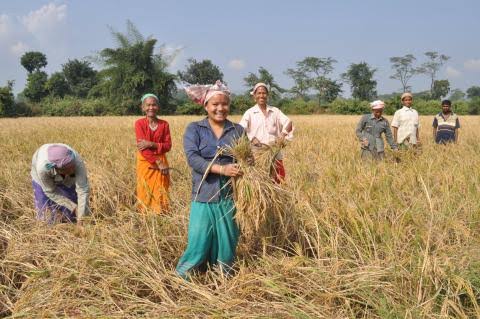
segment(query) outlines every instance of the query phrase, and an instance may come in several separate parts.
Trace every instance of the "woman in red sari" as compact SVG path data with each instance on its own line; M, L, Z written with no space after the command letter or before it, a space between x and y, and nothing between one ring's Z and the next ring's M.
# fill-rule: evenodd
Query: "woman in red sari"
M140 211L145 212L150 211L156 213L166 212L168 208L169 170L166 154L171 148L171 139L168 121L167 122L156 117L159 110L159 99L153 94L145 94L142 98L142 109L146 116L140 119L135 122L135 128L137 144L137 195Z

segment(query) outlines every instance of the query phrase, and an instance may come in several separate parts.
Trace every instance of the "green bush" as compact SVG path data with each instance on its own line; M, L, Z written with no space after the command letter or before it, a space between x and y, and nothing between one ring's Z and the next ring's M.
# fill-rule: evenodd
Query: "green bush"
M413 103L412 107L417 110L420 115L433 115L438 113L442 110L441 107L441 100L426 100L419 98L415 97ZM385 101L386 105L385 113L390 115L394 113L398 109L402 107L400 99L400 95L399 95ZM463 115L468 114L468 104L464 101L458 101L453 103L453 111L459 115Z
M35 116L39 115L54 116L91 116L114 115L136 115L141 114L140 102L131 99L118 103L112 103L106 98L94 98L80 99L69 96L62 98L47 97L43 99L41 103L33 103L20 99L15 103L11 114L6 116ZM369 101L361 101L353 99L338 98L327 105L319 105L317 100L291 99L284 98L278 101L277 107L287 114L317 114L321 113L342 114L363 114L371 112ZM206 113L201 105L196 104L189 100L177 101L178 105L160 106L160 114L195 115L202 115ZM434 115L441 111L441 102L437 100L426 100L415 98L412 106L422 115ZM453 103L453 111L460 115L471 114L480 114L480 96L469 101L457 101ZM255 103L250 96L244 95L232 96L230 114L242 114ZM400 96L398 95L384 101L386 105L384 114L391 115L401 107Z
M0 87L0 116L13 116L15 115L14 104L14 96L12 92L13 84L13 82L8 82L7 86L3 87Z
M338 114L363 114L371 112L371 109L368 101L361 101L353 99L349 99L337 98L330 104L329 109L330 112Z
M455 113L459 115L468 115L469 105L466 101L461 100L463 101L460 101L452 102L452 108Z
M175 113L175 114L180 115L200 115L205 113L204 109L202 106L191 101L187 101L177 107Z
M302 99L284 99L279 101L278 107L285 113L292 114L307 114L324 113L326 108L320 106L317 101L314 100L306 101Z
M250 95L236 95L232 97L230 109L230 113L235 114L242 114L251 107L255 105L255 103L253 99Z
M41 110L43 115L52 116L88 116L111 115L118 115L133 114L132 105L127 101L123 103L118 107L113 106L107 99L80 99L72 97L56 98L49 97L42 100L41 104Z
M480 115L480 97L473 97L468 103L468 114L473 115Z
M441 102L437 100L432 100L414 99L413 106L413 108L417 110L417 112L421 115L431 115L436 114L441 111Z

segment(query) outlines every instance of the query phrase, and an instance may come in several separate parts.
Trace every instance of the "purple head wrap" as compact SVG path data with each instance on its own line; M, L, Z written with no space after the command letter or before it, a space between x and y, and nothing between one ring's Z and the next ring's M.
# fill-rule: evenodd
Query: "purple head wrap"
M49 163L47 164L47 168L51 169L54 168L63 168L69 164L75 159L75 155L72 150L62 145L55 144L50 146L49 146L47 150L48 158Z

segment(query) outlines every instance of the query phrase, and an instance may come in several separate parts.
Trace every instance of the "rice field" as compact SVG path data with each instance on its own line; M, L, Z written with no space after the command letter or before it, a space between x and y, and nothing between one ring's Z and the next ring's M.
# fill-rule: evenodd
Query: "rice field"
M359 116L320 116L292 116L296 127L295 140L284 149L287 180L285 188L289 198L291 218L268 237L263 238L254 249L245 249L244 242L239 246L235 277L226 278L214 269L193 277L190 283L175 276L174 268L186 245L191 182L181 143L186 124L200 117L166 117L172 131L173 149L167 156L172 167L171 214L158 216L140 215L135 210L135 140L133 126L135 117L0 119L0 317L29 318L65 317L70 318L150 318L154 317L185 318L480 318L480 117L461 117L460 144L445 147L434 145L431 134L431 116L421 118L421 138L423 145L421 154L401 153L401 162L397 163L388 149L386 162L375 164L361 162L354 132ZM74 147L86 161L91 188L90 202L93 213L82 228L65 224L49 227L35 221L29 171L32 153L43 143L62 142Z

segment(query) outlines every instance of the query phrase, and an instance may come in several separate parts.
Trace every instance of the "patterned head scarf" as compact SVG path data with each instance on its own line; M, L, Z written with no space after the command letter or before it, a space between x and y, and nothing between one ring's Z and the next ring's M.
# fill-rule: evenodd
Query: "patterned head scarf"
M75 159L75 155L72 150L63 145L55 144L48 147L47 152L48 158L47 169L59 168L59 169L63 168L69 164Z
M210 98L218 94L222 94L228 97L230 96L230 92L229 88L218 79L215 84L211 85L191 85L185 88L185 90L190 99L196 103L205 106Z
M370 108L371 106L372 110L384 109L385 105L385 103L384 102L380 100L377 100L370 103Z
M260 82L256 84L250 93L250 95L254 95L256 91L259 87L264 87L267 91L268 92L270 91L267 85L268 84L262 83L264 82Z
M411 93L407 92L406 92L402 94L401 97L401 101L405 100L404 99L404 98L409 97L413 99L413 95Z
M143 95L141 99L142 104L143 104L145 99L152 97L156 99L155 100L157 101L158 104L159 100L158 97L154 94L150 93L146 93L148 94Z

